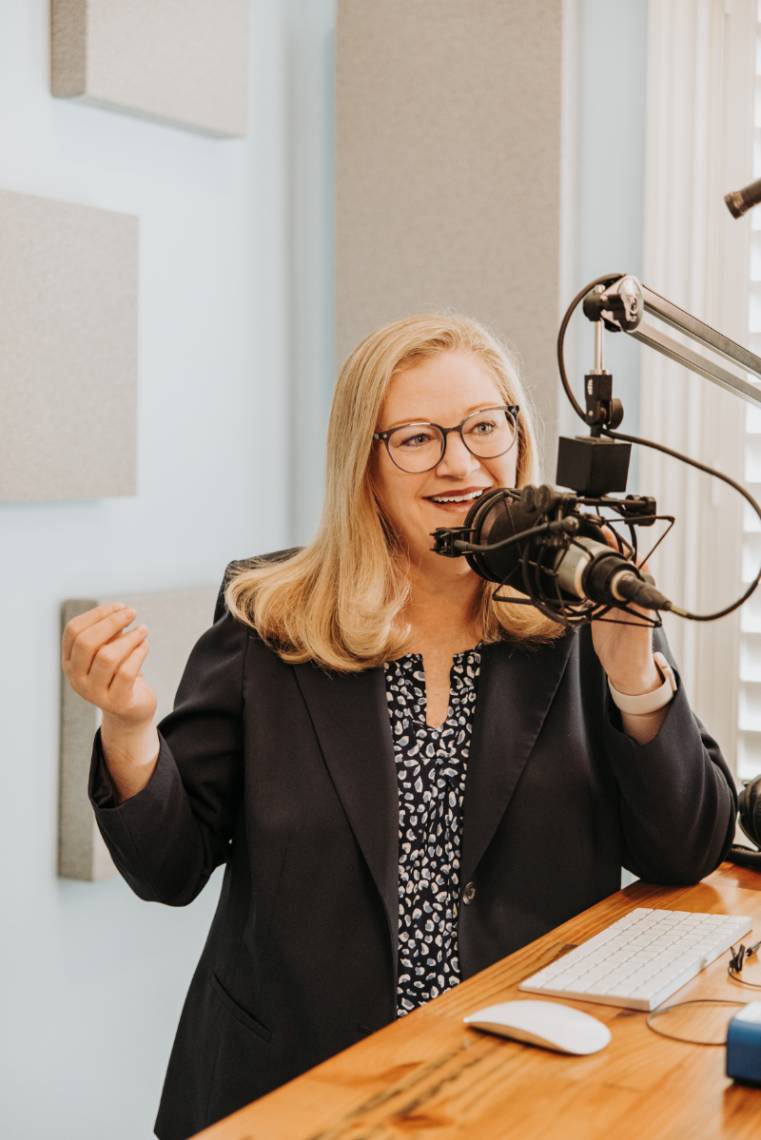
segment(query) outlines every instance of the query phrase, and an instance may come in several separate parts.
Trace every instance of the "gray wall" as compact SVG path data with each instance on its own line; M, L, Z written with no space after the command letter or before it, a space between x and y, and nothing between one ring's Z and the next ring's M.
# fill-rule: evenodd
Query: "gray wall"
M560 239L560 157L562 72L562 0L536 0L531 4L490 0L390 0L374 5L340 0L338 10L336 139L336 332L339 357L380 324L413 312L454 308L481 319L517 350L524 379L538 412L540 447L554 466L557 406L551 329L558 306Z

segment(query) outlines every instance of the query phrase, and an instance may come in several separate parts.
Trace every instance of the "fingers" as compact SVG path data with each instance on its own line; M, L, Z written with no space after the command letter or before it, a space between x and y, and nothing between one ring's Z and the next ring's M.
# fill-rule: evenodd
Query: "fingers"
M135 616L135 611L122 605L107 604L89 610L70 621L64 630L62 653L64 669L84 675L89 672L93 659L101 646L120 633Z
M601 528L606 542L613 548L619 550L623 556L634 561L637 566L645 573L649 573L648 563L643 560L636 560L633 545L623 535L604 524Z
M67 623L62 640L62 668L71 686L77 694L105 712L129 721L150 720L156 710L156 696L145 682L140 670L148 654L147 628L144 624L132 629L127 628L135 617L134 609L115 603L106 603L82 613Z
M618 532L611 527L599 527L603 531L603 535L608 546L612 546L615 551L620 551L622 543L625 551L628 546L627 541L624 540Z
M121 667L146 638L148 630L144 624L126 633L121 634L99 648L92 662L89 672L89 678L91 683L100 689L106 689L110 687L114 678Z
M132 695L134 684L140 674L140 670L148 652L149 644L147 640L143 640L122 662L116 672L111 683L110 690L111 698L117 706L128 704Z
M106 617L126 609L121 603L104 603L85 612L70 620L64 629L62 641L62 658L64 662L69 660L73 644L76 637L94 624Z

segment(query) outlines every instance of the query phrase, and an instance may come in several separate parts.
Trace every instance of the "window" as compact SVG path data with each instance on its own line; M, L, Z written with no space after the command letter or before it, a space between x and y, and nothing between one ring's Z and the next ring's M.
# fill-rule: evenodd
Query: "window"
M758 0L710 0L696 5L670 0L651 0L648 7L648 90L643 280L648 286L761 355L761 208L740 222L731 218L722 200L725 193L748 183L761 172L761 64L756 47L760 19ZM741 593L741 582L761 560L761 529L743 510L743 500L728 488L654 452L641 449L637 492L655 494L660 510L676 515L677 524L653 564L659 588L697 613L716 610ZM664 623L692 704L720 743L738 775L761 772L761 596L757 595L741 611L713 623L696 623L666 618ZM645 348L641 350L640 433L703 461L761 492L761 415L739 399Z

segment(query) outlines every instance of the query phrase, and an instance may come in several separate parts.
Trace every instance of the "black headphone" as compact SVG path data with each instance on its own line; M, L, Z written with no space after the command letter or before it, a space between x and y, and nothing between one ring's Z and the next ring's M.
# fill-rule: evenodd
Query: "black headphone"
M756 847L752 848L742 845L734 844L729 851L729 859L739 865L761 870L761 836L761 775L749 780L743 781L743 788L739 795L738 804L738 815L741 829Z

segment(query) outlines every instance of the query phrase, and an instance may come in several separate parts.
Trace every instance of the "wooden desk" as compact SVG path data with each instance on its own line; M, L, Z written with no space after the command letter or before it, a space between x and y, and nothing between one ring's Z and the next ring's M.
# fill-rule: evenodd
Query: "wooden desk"
M761 1090L736 1085L725 1076L725 1049L671 1041L646 1028L644 1013L592 1003L572 1002L610 1025L613 1040L604 1051L584 1058L557 1054L465 1028L461 1019L467 1012L501 1000L535 997L516 989L519 981L638 905L753 916L755 941L761 936L761 874L726 863L699 885L672 889L637 883L615 894L430 1003L199 1134L206 1140L387 1140L411 1136L447 1140L451 1137L491 1140L561 1137L565 1140L589 1140L605 1137L669 1140L761 1137ZM759 999L761 994L728 979L726 953L672 998L715 997L745 1002Z

